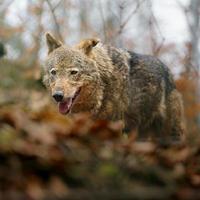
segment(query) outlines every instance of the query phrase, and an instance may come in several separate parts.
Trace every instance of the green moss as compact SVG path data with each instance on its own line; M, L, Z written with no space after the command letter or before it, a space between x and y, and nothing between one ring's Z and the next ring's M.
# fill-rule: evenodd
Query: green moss
M115 165L111 163L103 163L103 164L99 166L98 171L98 172L101 176L110 177L114 177L118 175L119 174L119 170L116 165Z

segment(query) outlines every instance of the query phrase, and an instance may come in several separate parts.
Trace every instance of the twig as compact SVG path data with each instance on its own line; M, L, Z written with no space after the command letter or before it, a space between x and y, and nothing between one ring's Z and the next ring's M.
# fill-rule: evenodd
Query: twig
M165 40L165 37L163 35L159 25L155 16L151 8L151 13L152 19L157 29L159 34L160 34L161 38L161 42L157 47L154 53L156 54L154 55L158 55L158 54L162 48L164 44Z
M142 0L144 1L139 2L141 1L138 1L136 6L124 21L121 25L120 23L119 31L118 29L117 35L120 35L125 27L131 19L133 16L137 11L140 7L146 0Z
M189 29L191 36L191 45L193 50L190 51L192 51L190 60L190 64L194 69L194 70L198 72L200 70L199 66L198 57L200 56L196 55L195 55L197 50L197 55L198 53L198 46L195 45L199 43L198 42L199 28L198 31L196 29L199 23L198 21L197 24L193 24L196 22L191 21L190 18L190 14L192 14L192 12L191 7L184 6L179 0L176 0L176 2L183 11L184 12L188 27L189 27ZM194 41L193 41L192 37L195 37ZM194 48L197 48L195 51ZM194 58L197 57L196 59ZM199 3L198 5L199 5L200 5ZM198 6L196 6L198 7L200 7Z
M192 26L189 19L188 13L189 11L187 7L182 4L179 0L176 0L176 2L181 9L182 9L185 14L185 16L187 21L188 27L189 25L190 30L192 30Z
M155 51L155 55L158 55L164 45L165 39L166 38L162 38L162 41L160 43L157 47Z
M63 0L59 0L61 1L57 1L59 2L53 7L53 11L58 7Z
M1 5L0 9L0 13L4 11L5 12L14 1L15 0L8 0L10 1L6 2L6 4Z
M56 31L58 36L61 41L63 41L62 34L61 33L59 24L56 16L54 12L56 7L58 6L53 7L49 0L46 0L46 2L48 5L52 15L56 28Z
M105 42L107 42L107 36L106 25L105 18L103 13L102 4L101 0L98 0L99 6L99 8L101 20L103 24L104 39Z

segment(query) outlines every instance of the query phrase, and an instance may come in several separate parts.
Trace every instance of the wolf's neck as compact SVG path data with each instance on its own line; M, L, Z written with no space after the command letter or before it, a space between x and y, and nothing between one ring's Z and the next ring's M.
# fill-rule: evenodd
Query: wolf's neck
M128 66L127 68L125 61L123 66L123 62L120 67L114 63L107 50L105 47L97 47L93 52L92 58L95 62L99 73L100 75L100 81L99 85L95 86L98 88L95 95L97 98L95 99L96 103L92 112L96 119L97 118L113 120L118 120L122 119L128 104L127 86L128 78Z

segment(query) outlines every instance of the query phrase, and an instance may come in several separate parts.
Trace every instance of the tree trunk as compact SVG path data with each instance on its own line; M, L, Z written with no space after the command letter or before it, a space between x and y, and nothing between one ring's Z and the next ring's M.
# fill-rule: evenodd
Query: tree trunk
M197 102L199 105L200 101L200 66L199 57L200 59L199 44L200 26L200 0L191 0L190 2L189 9L190 7L189 24L190 31L191 45L191 64L193 68L197 73L197 79L196 96ZM200 127L200 113L198 116L198 124Z

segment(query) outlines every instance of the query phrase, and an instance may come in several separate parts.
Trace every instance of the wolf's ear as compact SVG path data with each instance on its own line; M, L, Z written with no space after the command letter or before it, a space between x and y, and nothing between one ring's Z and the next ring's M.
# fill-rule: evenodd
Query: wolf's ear
M54 38L50 33L46 33L46 41L48 48L48 54L49 54L54 50L62 45L62 43Z
M95 38L91 39L87 39L80 42L81 43L76 46L76 47L81 50L87 55L89 55L93 48L94 47L100 42L100 40Z

